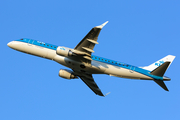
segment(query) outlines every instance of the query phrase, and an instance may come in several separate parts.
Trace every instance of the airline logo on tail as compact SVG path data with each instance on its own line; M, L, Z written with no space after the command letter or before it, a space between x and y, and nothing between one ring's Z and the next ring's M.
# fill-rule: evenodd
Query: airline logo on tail
M158 61L158 62L154 64L157 66L159 66L163 64L164 63L163 59L162 61Z

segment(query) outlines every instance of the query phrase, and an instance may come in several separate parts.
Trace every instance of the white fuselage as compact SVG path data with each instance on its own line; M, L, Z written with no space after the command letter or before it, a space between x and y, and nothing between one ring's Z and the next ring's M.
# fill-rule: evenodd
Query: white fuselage
M93 74L106 74L118 77L128 78L133 79L143 79L152 80L153 78L135 71L136 67L132 66L128 69L122 67L116 66L106 63L94 60L91 61L91 64L89 64L78 62L69 58L70 57L59 56L61 55L56 54L56 50L50 49L32 44L27 43L18 41L13 41L9 43L8 42L8 46L14 49L25 53L30 54L48 59L53 60L65 66L77 71L82 71ZM86 66L85 68L81 68L80 65L82 64Z

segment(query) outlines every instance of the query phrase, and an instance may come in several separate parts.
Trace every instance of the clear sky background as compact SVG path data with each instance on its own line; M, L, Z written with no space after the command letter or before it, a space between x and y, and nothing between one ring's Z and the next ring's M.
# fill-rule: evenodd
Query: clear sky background
M0 47L1 52L0 75L0 119L3 120L121 120L180 120L180 80L179 76L180 54L180 1L176 0L113 0L109 1L99 0L72 0L68 1L54 0L0 0L0 36L1 42ZM108 20L110 22L104 27L99 36L98 40L99 44L95 46L95 55L127 63L138 66L146 66L170 54L177 56L165 75L171 78L171 82L165 82L170 92L165 91L153 81L134 80L112 77L105 75L94 75L94 79L104 94L111 92L108 96L102 97L95 95L80 79L76 80L68 80L58 77L59 70L66 68L55 62L16 51L8 47L7 43L13 40L24 38L29 38L56 45L74 48L90 30L92 28L103 23Z

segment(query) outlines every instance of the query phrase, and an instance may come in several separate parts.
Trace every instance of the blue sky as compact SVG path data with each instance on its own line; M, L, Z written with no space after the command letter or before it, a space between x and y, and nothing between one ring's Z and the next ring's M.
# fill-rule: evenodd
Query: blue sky
M141 0L122 0L124 1L114 0L110 1L98 0L85 1L81 0L72 1L46 0L2 0L0 3L0 21L1 55L0 96L0 120L69 120L76 119L95 120L99 119L108 120L133 120L161 120L159 119L167 120L171 119L176 120L180 120L180 94L179 63L180 50L179 46L180 32L180 16L180 2L177 0L172 1L166 0L151 0L147 1ZM99 36L98 43L95 48L95 55L127 63L138 66L145 66L150 64L169 54L177 56L165 75L173 79L166 84L170 91L168 92L165 91L152 81L134 80L112 77L105 75L94 75L95 80L101 89L103 93L111 92L112 93L105 97L96 96L81 80L68 80L58 77L59 70L66 68L61 65L53 61L48 60L19 52L8 48L7 43L20 38L29 38L53 44L74 48L90 30L93 27L101 24L107 20L110 22L104 27Z

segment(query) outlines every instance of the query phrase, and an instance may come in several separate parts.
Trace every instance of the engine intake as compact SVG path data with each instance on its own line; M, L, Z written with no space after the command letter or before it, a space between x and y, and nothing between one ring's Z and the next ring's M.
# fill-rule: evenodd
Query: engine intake
M66 57L74 55L73 54L73 53L70 48L66 48L66 47L59 46L56 51L57 54L62 56L66 56Z
M64 69L60 69L59 74L60 77L67 79L72 79L79 78L73 74L73 71L68 70Z

